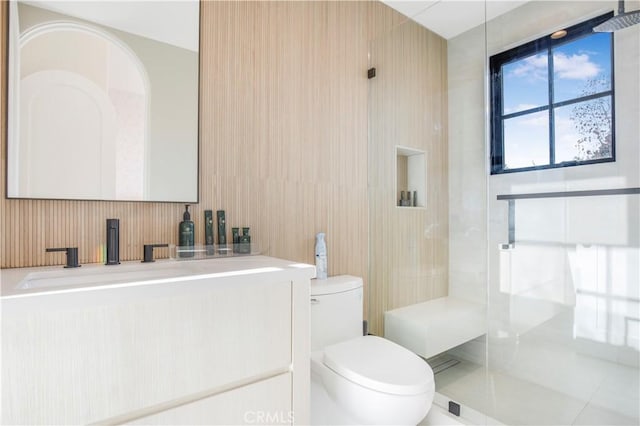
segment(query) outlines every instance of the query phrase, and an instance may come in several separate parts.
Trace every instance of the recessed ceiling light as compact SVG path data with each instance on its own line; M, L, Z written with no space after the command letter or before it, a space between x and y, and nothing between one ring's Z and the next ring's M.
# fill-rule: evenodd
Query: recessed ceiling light
M550 37L553 39L559 39L564 37L567 35L567 31L565 30L559 30L553 33L552 33Z

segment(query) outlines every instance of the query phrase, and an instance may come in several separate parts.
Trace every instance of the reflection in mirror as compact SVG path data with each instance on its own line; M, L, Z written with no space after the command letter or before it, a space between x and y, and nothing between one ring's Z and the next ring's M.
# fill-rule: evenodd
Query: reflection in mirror
M167 2L53 2L19 1L10 3L10 44L7 197L13 198L73 199L196 202L198 197L198 71L199 5L197 1Z

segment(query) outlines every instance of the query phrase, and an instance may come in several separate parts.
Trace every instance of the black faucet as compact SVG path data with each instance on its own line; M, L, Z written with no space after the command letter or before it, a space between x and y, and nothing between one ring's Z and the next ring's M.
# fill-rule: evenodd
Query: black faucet
M153 249L156 247L168 247L168 243L164 243L160 244L146 244L144 245L143 260L140 262L145 263L154 262L153 255Z
M78 262L78 247L67 247L65 248L46 248L45 251L48 252L59 252L63 251L66 252L66 264L65 268L74 268L82 266Z
M119 253L119 219L106 219L106 254L107 258L106 265L115 265L120 264Z

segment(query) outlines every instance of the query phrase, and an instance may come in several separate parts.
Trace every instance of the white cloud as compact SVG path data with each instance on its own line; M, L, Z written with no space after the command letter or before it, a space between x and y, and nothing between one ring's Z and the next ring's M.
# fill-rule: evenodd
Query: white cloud
M601 68L595 63L591 61L589 55L585 53L579 54L572 54L570 57L563 53L558 53L554 55L554 71L558 77L564 79L586 80L596 77L601 72Z
M515 77L523 77L535 80L547 80L547 56L540 54L523 59L513 70L512 73Z
M586 80L596 77L602 71L600 67L592 61L588 53L573 54L568 56L564 53L556 53L554 56L554 71L557 77L561 79ZM520 60L511 73L512 76L529 79L534 81L547 80L547 55L540 54Z

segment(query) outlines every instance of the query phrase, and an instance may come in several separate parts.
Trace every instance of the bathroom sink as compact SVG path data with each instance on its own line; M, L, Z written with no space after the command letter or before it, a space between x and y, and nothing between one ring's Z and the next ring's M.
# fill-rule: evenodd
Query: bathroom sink
M118 265L108 266L101 264L86 264L78 268L45 267L0 269L1 298L29 297L46 293L74 292L119 287L131 287L182 282L208 280L216 278L236 277L261 273L282 271L289 267L296 267L296 265L287 265L286 268L273 267L271 258L260 256L239 256L226 259L197 260L193 261L187 260L178 262L171 260L162 260L152 263L142 263L138 261L128 261Z
M120 269L118 268L126 268L124 265L119 267L95 268L88 268L84 270L66 270L29 273L16 287L20 289L40 289L82 285L83 286L89 286L138 282L161 279L168 279L183 276L189 272L182 268L163 268L155 269L145 268L140 270L136 268Z

